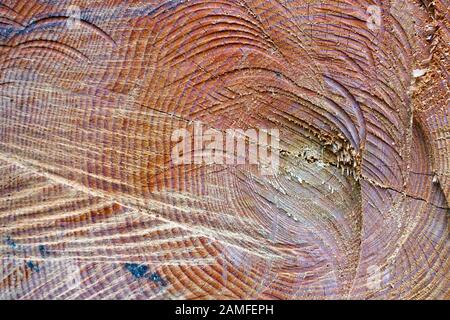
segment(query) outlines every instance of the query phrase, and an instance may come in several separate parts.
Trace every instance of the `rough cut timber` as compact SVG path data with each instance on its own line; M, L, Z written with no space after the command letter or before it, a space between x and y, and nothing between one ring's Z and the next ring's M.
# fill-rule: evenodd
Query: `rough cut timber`
M337 1L297 0L87 1L0 0L0 299L208 299L227 298L312 299L449 299L449 232L450 162L449 53L450 33L448 0ZM262 175L254 166L188 164L175 166L171 160L173 130L189 128L194 121L221 132L231 128L279 128L280 171L275 175Z

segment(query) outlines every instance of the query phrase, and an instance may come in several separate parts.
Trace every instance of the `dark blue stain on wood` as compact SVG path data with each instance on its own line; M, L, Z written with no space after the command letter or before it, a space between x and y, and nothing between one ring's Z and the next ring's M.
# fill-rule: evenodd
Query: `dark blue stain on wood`
M27 263L27 267L28 267L33 271L39 272L40 270L38 266L31 261L28 261Z
M17 248L17 244L14 242L10 236L7 236L6 239L6 241L5 241L7 245L13 249L16 249Z
M167 286L167 284L161 277L158 272L156 272L152 273L149 277L149 279L156 283L158 283L162 286Z
M49 256L49 252L45 246L46 245L39 245L39 251L42 258L48 257Z
M154 272L150 274L148 274L149 270L149 267L145 265L133 263L126 263L124 266L126 270L127 270L137 279L143 278L147 278L155 283L165 287L166 285L167 287L167 282L162 278L158 272Z
M144 265L141 265L133 263L127 263L126 262L125 267L135 278L143 278L148 271L148 267Z
M153 281L156 282L162 281L161 280L161 279L160 275L156 272L155 272L151 274L149 278Z
M157 13L163 13L174 10L176 8L180 5L186 2L185 0L170 0L165 2L154 8L152 8L148 15L151 16Z
M15 30L15 28L11 26L7 26L9 27L0 27L0 36L4 38L8 38Z
M59 21L55 22L49 23L39 25L35 22L33 22L25 28L21 30L18 31L17 34L24 35L29 34L36 31L48 31L53 30L50 32L63 32L61 31L61 27L65 26L67 22L63 21Z

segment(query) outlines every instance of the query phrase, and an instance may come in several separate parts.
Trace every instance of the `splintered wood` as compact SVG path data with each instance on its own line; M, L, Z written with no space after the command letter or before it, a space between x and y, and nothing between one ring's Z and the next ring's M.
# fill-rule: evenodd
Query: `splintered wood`
M0 299L450 299L449 270L450 129L449 84L450 2L446 0L337 1L309 0L196 0L70 1L0 0Z

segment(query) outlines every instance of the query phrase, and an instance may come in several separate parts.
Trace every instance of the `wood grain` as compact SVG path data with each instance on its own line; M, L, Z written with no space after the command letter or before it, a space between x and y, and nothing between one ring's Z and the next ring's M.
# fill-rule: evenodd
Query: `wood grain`
M449 232L450 162L449 53L450 33L448 0L336 1L295 0L89 1L0 0L0 299L435 299L449 299ZM275 175L263 175L252 165L190 164L174 165L171 158L173 130L190 127L195 122L224 133L227 129L279 128L280 171ZM369 29L370 5L380 6L381 24Z

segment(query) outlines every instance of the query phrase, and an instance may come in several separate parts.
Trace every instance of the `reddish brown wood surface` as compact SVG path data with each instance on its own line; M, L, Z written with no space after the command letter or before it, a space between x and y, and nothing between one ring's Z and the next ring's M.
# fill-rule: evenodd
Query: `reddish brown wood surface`
M0 299L254 299L440 299L449 298L449 198L450 194L449 53L449 0L339 1L290 0L152 1L74 1L0 0ZM223 133L228 129L279 128L280 170L274 175L264 175L251 165L172 164L173 130L191 127L194 122ZM378 23L369 7L382 13Z

